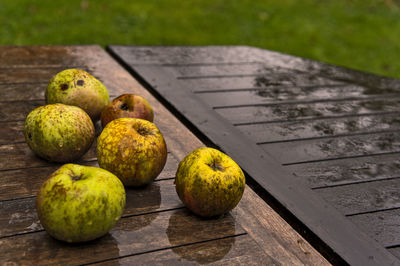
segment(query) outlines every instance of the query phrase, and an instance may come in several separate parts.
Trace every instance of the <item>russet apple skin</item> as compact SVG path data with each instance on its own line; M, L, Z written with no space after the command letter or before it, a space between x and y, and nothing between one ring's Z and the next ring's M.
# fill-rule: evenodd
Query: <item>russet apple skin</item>
M99 166L111 172L121 179L124 185L134 187L142 186L148 184L158 176L164 167L167 159L167 149L165 141L162 134L159 130L153 123L146 120L135 118L119 118L108 123L98 138L97 145L97 157Z
M138 95L130 94L124 94L119 96L110 102L103 111L101 115L101 121L103 129L110 121L119 118L127 117L134 118L138 118L147 120L153 122L154 115L152 107L146 99Z
M28 145L33 152L40 157L50 161L61 162L69 162L78 159L87 152L95 138L95 129L92 121L88 115L80 108L75 106L70 106L62 104L51 104L38 107L29 113L25 121L24 128L25 139Z
M93 121L99 120L102 111L109 104L109 95L107 90L103 83L98 80L86 71L78 69L67 69L60 72L51 78L45 92L45 96L47 104L60 103L77 106L81 108L90 115Z
M68 242L83 242L92 240L102 236L110 230L120 218L124 210L126 201L125 190L120 180L113 174L103 169L95 167L84 166L73 164L67 164L62 166L51 175L42 185L38 192L36 200L36 207L39 219L42 225L47 232L56 239Z
M243 194L245 187L245 178L241 169L229 156L213 148L204 147L195 150L186 156L179 164L175 180L176 190L179 197L186 207L196 214L203 217L211 217L221 215L230 211L238 204Z

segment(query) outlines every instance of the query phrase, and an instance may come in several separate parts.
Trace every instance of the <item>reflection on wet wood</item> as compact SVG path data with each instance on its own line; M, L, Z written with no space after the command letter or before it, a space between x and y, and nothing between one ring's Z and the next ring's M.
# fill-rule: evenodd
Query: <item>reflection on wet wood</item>
M247 235L239 235L239 236L215 240L194 244L182 246L170 249L152 252L118 259L110 260L98 264L101 265L139 265L178 264L191 264L195 265L200 264L206 264L211 263L217 265L234 265L238 264L263 265L280 265L280 263L274 260L263 252L254 240Z
M124 218L120 220L108 235L97 240L82 244L67 244L53 239L45 232L40 232L11 237L0 239L0 252L3 254L7 253L10 261L19 264L33 263L39 265L51 264L55 262L63 264L70 263L73 257L74 264L88 263L116 257L142 253L147 251L170 247L176 245L181 245L217 239L229 236L244 234L244 230L228 215L223 218L216 220L202 220L184 210L168 211ZM175 233L175 239L170 239L167 232L173 230ZM228 253L232 245L225 251ZM21 250L26 251L21 254ZM187 232L193 232L188 235ZM2 262L6 263L7 259Z

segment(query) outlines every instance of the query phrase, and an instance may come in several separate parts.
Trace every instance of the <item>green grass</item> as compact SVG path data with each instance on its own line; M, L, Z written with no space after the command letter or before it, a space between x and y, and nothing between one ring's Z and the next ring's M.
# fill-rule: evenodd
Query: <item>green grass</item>
M210 44L223 45L250 45L283 52L335 64L394 77L400 77L400 4L396 4L395 0L226 0L198 0L194 1L160 0L138 0L128 1L116 0L78 1L74 0L64 1L44 0L40 1L24 0L0 0L0 44L11 45L55 44L99 44L104 46L109 44L156 45L205 45Z

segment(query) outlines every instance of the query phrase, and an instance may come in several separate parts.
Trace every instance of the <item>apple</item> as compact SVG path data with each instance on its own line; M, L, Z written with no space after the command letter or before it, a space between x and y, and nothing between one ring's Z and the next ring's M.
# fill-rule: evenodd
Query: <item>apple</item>
M176 190L179 197L186 207L194 213L203 217L211 217L221 215L230 211L238 204L243 194L245 187L245 177L240 167L227 155L213 148L204 147L194 150L189 154L179 163L175 179Z
M124 185L135 187L142 186L148 184L156 178L165 166L167 155L167 148L162 134L156 126L151 122L137 118L119 118L108 123L98 138L97 145L97 157L99 166L113 173L120 178Z
M45 96L47 104L60 103L77 106L80 107L89 114L93 121L99 119L102 111L109 104L109 95L105 86L97 79L87 72L79 69L66 69L53 76L50 81L45 92Z
M88 114L78 107L61 104L52 104L43 106L36 108L29 113L25 121L24 128L24 133L26 141L31 150L38 156L50 161L61 162L67 162L75 160L81 157L90 148L95 137L95 129L93 123Z
M103 128L111 121L118 118L128 117L135 118L139 118L147 120L153 123L153 118L154 116L152 108L148 101L144 98L138 95L130 94L123 94L114 99L111 103L106 106L101 115L101 121Z
M106 170L96 167L83 166L75 164L65 164L53 173L41 186L38 192L36 200L36 207L39 219L45 230L53 237L59 240L70 242L83 242L93 240L106 234L120 218L125 207L126 199L124 186L116 176Z

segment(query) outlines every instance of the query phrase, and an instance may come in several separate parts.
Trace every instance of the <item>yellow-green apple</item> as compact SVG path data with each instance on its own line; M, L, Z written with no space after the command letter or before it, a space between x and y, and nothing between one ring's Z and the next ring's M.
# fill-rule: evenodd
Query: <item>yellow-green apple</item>
M77 159L87 152L95 138L95 129L93 123L88 114L78 107L61 104L50 104L43 106L37 107L29 113L25 121L24 128L25 139L28 145L35 154L49 161L62 162L69 162Z
M124 94L119 96L112 101L106 107L103 111L101 115L101 121L103 128L111 121L118 118L128 117L135 118L139 118L147 120L153 122L154 113L151 106L147 100L141 96L132 94Z
M97 145L97 157L99 166L113 173L120 178L124 185L136 187L148 184L156 178L162 170L165 165L167 156L167 148L162 133L153 123L146 120L135 118L119 118L108 123L98 138Z
M124 210L126 198L124 186L116 176L106 170L96 167L83 166L75 164L65 164L57 170L43 183L38 192L36 200L36 207L39 219L45 230L52 236L57 239L68 242L83 242L92 240L102 236L108 232L120 218Z
M225 154L213 148L204 147L194 150L189 154L179 163L175 180L176 190L179 197L186 207L199 216L210 217L220 215L228 212L234 208L239 202L243 194L245 187L245 178L241 168L237 165L235 161Z
M107 90L103 83L84 70L76 69L67 69L58 73L54 76L50 80L45 93L46 102L49 104L56 103L60 103L77 106L86 111L92 119L94 121L100 118L101 113L109 102L109 95Z

